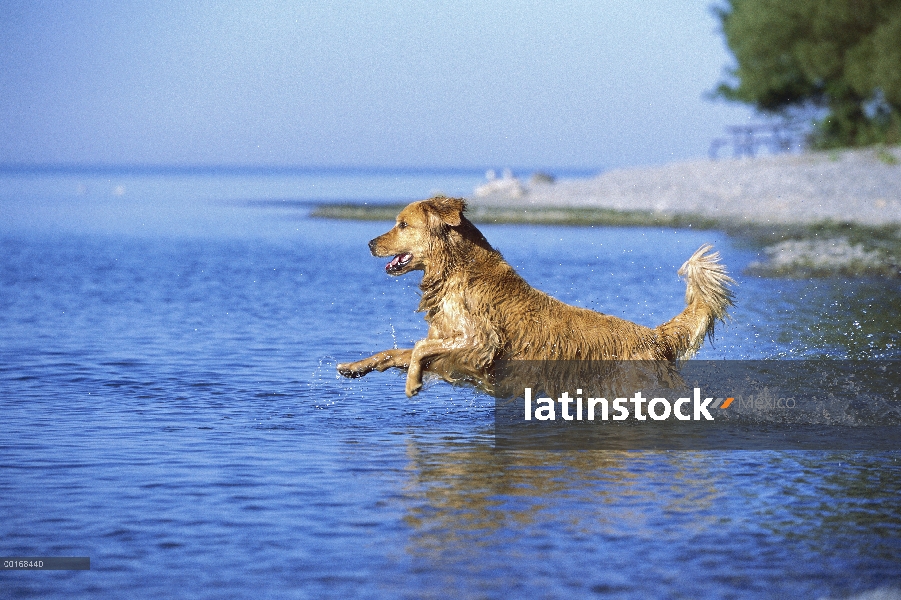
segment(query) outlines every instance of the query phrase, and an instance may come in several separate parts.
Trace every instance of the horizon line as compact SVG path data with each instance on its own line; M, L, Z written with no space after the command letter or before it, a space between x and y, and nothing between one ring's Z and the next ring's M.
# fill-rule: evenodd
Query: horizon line
M490 170L500 172L508 169L514 173L524 174L545 173L552 175L589 176L603 172L603 168L569 167L535 167L419 166L327 165L262 165L227 163L220 164L112 163L32 163L0 162L0 173L11 174L136 175L289 175L293 174L386 175L467 175L484 174Z

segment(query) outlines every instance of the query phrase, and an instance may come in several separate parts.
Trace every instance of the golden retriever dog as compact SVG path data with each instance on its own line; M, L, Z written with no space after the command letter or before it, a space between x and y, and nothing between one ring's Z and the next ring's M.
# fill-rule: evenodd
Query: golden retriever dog
M630 360L677 361L690 358L700 349L706 336L713 337L715 321L725 319L727 307L733 304L729 284L734 283L709 244L699 248L677 272L687 281L686 308L674 318L653 329L592 310L568 305L530 286L488 242L484 236L464 215L466 205L463 199L437 197L409 204L400 213L392 230L368 242L372 254L377 257L391 257L384 270L395 277L418 269L424 272L420 286L422 294L418 309L429 324L428 336L409 349L389 349L357 362L337 364L338 371L346 377L360 377L374 370L383 371L391 367L407 370L406 393L410 398L421 390L424 372L434 373L450 383L469 381L489 390L493 364L500 360L552 360L615 361Z

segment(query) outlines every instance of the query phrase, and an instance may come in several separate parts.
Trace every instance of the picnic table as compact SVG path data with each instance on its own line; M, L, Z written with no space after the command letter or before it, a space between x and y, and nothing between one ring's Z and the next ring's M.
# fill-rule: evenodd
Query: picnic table
M789 123L771 123L738 125L726 127L729 137L716 138L712 141L709 152L711 159L716 159L722 147L732 145L734 157L746 156L751 157L755 156L759 148L768 148L771 153L775 154L785 152L804 147L805 141L802 124L787 122Z

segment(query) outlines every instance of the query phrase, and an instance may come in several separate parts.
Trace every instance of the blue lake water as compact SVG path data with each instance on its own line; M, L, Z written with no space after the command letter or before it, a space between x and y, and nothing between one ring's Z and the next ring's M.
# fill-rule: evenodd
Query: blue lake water
M431 382L416 399L406 399L400 373L374 373L355 381L337 377L334 364L422 338L426 328L416 309L418 275L390 279L365 244L389 224L312 220L302 203L316 199L367 201L410 199L437 191L467 195L480 178L472 174L318 174L299 176L5 175L0 183L0 556L90 556L91 571L0 572L0 597L333 598L500 598L515 597L716 598L848 598L878 589L892 598L901 596L901 452L500 452L493 449L493 399L474 390ZM759 253L719 232L639 228L482 226L484 234L532 284L566 301L654 326L682 310L684 290L675 270L702 242L714 242L739 284L733 318L699 359L901 358L901 286L876 280L775 280L741 274Z

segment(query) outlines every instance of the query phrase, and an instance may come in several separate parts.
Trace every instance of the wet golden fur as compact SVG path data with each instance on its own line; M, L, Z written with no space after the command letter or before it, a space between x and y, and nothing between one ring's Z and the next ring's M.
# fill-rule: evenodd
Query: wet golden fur
M684 360L696 354L706 336L713 336L715 321L724 319L733 296L727 286L732 282L710 245L701 246L678 271L687 280L686 308L673 319L653 329L584 308L570 306L528 285L488 242L479 230L464 216L464 200L438 197L410 204L399 213L394 228L368 243L374 256L395 258L386 269L392 276L423 270L422 295L419 307L429 325L428 336L409 349L389 349L357 362L338 364L341 375L358 378L374 370L382 371L393 367L407 370L406 394L411 397L420 391L424 371L435 373L450 382L468 380L487 387L495 360Z

